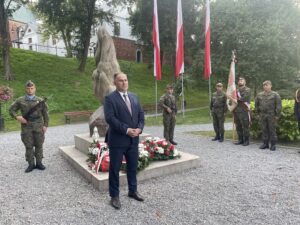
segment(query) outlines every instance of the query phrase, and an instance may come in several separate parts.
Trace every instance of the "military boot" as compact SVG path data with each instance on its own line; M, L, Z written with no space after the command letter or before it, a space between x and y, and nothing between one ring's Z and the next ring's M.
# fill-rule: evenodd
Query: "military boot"
M219 133L216 133L215 139L214 137L212 140L212 141L216 141L220 139Z
M266 149L269 148L269 144L268 141L264 141L263 144L258 148L262 149Z
M249 137L245 137L244 139L244 143L242 145L244 146L248 146L249 144Z
M236 145L240 145L244 143L243 138L239 136L238 142L234 143Z
M43 162L37 162L36 164L36 168L40 170L44 170L47 168L41 163Z
M217 141L222 142L224 141L224 134L221 134L219 140Z
M273 151L277 150L276 149L276 142L273 142L272 140L270 150Z
M34 170L35 169L35 165L34 162L30 162L26 170L25 169L25 173L28 173Z

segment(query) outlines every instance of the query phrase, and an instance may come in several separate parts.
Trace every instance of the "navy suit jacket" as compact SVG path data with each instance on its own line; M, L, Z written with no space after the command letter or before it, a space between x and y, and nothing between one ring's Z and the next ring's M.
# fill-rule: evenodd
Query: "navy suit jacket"
M144 123L144 113L136 95L132 93L128 92L128 97L130 101L131 105L132 115L130 113L127 107L125 102L117 90L111 93L105 97L104 107L105 121L109 124L108 135L108 145L111 147L127 147L133 144L138 144L139 140L139 137L131 137L126 134L128 128L139 128L143 131Z

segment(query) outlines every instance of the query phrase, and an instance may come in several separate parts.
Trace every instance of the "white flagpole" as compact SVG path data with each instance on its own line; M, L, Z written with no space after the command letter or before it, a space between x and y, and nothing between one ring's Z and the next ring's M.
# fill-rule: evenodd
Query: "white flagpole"
M155 86L156 100L156 105L155 103L156 107L156 115L155 116L157 120L158 110L158 99L157 86L157 81L155 78Z
M209 76L209 105L211 101L211 76Z
M184 101L185 103L184 98L184 91L183 78L184 74L183 73L181 74L182 80L181 78L182 82L182 93L181 91L182 97L182 113L184 119L185 116L185 110Z

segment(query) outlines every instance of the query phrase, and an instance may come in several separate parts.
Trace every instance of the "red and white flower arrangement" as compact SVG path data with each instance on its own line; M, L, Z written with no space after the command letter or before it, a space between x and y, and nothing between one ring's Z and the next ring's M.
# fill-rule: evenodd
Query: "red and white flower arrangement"
M152 161L163 160L175 159L180 157L179 153L175 146L169 143L164 139L156 137L149 137L144 140L138 145L139 154L138 165L138 171L145 169ZM98 171L105 172L109 170L109 148L106 143L100 142L98 138L95 138L89 148L88 159L88 167L92 170L98 173ZM121 170L126 172L126 162L127 161L123 160Z

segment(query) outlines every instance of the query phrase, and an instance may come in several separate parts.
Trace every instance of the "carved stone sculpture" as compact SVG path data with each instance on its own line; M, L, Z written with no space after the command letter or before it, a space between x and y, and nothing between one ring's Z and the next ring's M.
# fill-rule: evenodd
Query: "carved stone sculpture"
M102 27L98 28L97 36L98 40L97 44L97 48L95 58L96 64L96 68L93 72L92 76L93 82L93 88L95 96L99 99L100 103L103 105L105 96L111 92L115 90L115 86L113 82L113 74L120 72L120 67L117 60L115 48L114 43L112 38L106 30ZM93 128L96 126L101 137L105 136L108 126L105 121L103 109L103 106L101 106L91 115L89 123L90 129L90 135L92 136L93 132Z

